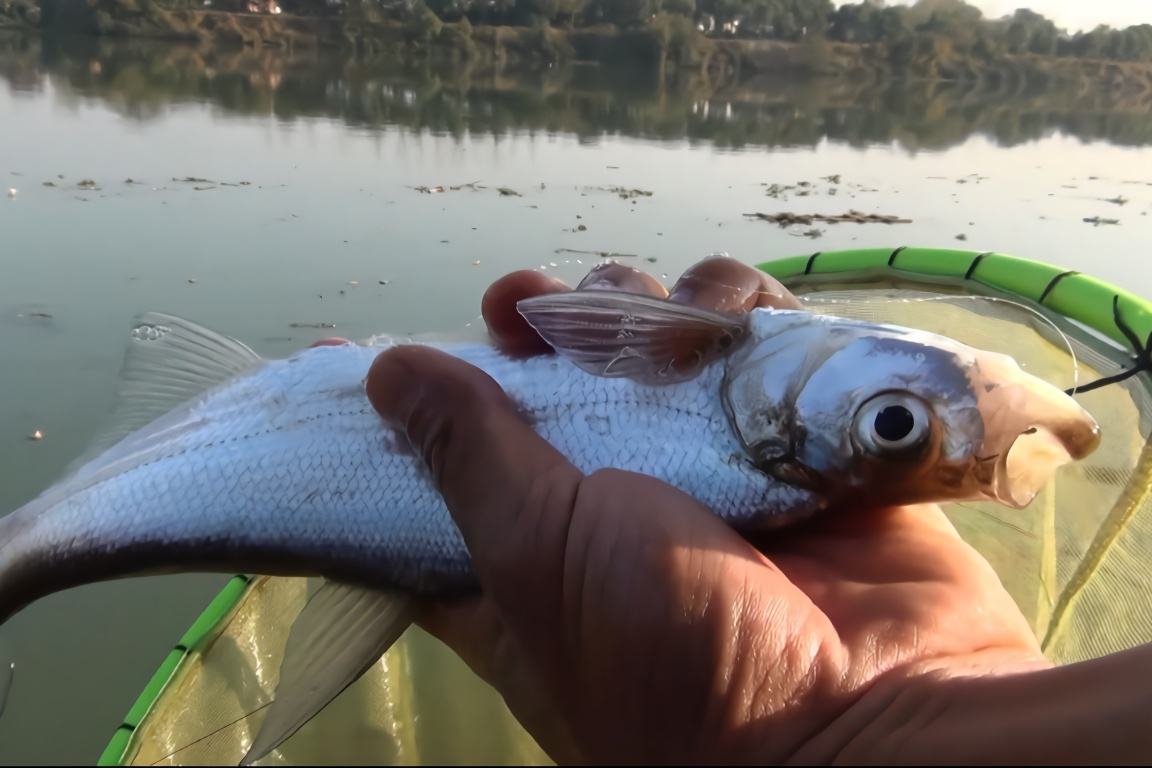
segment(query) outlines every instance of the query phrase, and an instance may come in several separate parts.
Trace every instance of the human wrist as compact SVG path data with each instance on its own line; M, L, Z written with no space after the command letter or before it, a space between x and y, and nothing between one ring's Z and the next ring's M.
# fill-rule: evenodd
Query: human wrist
M1152 733L1146 723L1152 708L1152 649L1151 645L1090 661L1056 668L1041 661L984 654L933 668L894 674L876 684L833 724L823 745L828 762L906 764L994 764L1039 763L1090 764L1144 763L1152 762Z

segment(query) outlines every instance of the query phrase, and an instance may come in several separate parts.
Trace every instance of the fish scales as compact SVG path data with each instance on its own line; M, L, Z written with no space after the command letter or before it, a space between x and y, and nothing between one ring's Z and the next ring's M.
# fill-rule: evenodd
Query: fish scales
M447 591L475 585L465 544L431 478L403 438L386 429L364 395L364 373L384 347L348 345L310 349L264 366L211 392L173 419L163 419L88 465L52 495L62 497L51 515L35 515L36 501L20 513L33 517L21 551L44 561L70 562L107 548L167 551L170 566L190 558L208 568L239 553L271 572L290 562L311 562L319 573L419 591ZM489 373L519 406L537 432L586 473L608 466L651 475L674 485L734 522L770 509L785 514L806 496L757 472L743 456L720 402L723 366L711 365L692 381L660 387L587 374L560 357L513 360L483 345L449 345L441 348ZM19 557L21 553L0 551L0 559Z

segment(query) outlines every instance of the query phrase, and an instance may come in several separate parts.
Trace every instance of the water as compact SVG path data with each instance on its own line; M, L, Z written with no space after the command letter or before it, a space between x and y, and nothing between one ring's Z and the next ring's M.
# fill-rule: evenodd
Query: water
M611 252L668 280L708 252L723 251L749 261L849 247L916 245L996 250L1067 265L1152 297L1147 245L1152 239L1152 104L1148 96L997 91L936 84L753 83L715 88L698 81L660 87L651 76L586 67L525 75L405 68L388 61L348 62L333 56L289 59L267 51L220 54L140 43L46 45L35 39L0 38L0 393L0 511L15 508L51 483L94 434L111 404L121 352L134 313L150 309L181 314L241 338L265 355L282 355L324 336L468 330L485 285L508 270L537 267L576 281L599 257L570 251ZM28 608L0 630L0 662L17 661L14 697L0 724L0 762L93 762L165 653L224 581L224 576L163 576L96 585L53 596ZM785 229L742 216L752 212L842 213L850 209L909 217L908 225L818 225ZM413 188L474 182L482 187L426 195ZM617 185L654 193L626 199L606 189ZM767 185L809 183L770 198ZM1121 219L1117 227L1085 224L1091 216ZM336 329L292 327L325 322Z

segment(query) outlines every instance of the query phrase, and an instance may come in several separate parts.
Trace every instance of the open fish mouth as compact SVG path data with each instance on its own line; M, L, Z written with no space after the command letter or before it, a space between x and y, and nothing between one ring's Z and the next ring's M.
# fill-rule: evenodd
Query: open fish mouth
M1060 466L1087 457L1099 447L1101 439L1099 424L1087 410L1060 389L1024 371L1010 357L983 352L972 376L978 393L977 405L984 423L984 440L977 454L975 476L983 494L1010 507L1023 508L1050 482Z

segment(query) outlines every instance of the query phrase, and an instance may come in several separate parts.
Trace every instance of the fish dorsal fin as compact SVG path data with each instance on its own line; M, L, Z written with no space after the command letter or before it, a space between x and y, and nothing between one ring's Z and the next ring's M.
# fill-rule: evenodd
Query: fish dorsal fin
M241 342L184 319L163 313L147 312L134 318L121 370L117 398L106 428L71 467L76 470L118 443L126 436L150 423L171 410L237 375L260 365L263 361L259 355Z
M692 378L707 364L724 355L745 335L746 325L743 319L647 296L610 291L585 290L536 296L518 302L518 311L535 330L562 356L589 373L607 377L625 377L649 384L672 383Z
M414 616L415 599L404 593L370 590L326 580L297 617L290 631L281 665L274 699L256 737L240 765L250 765L281 745L377 662L411 624Z

